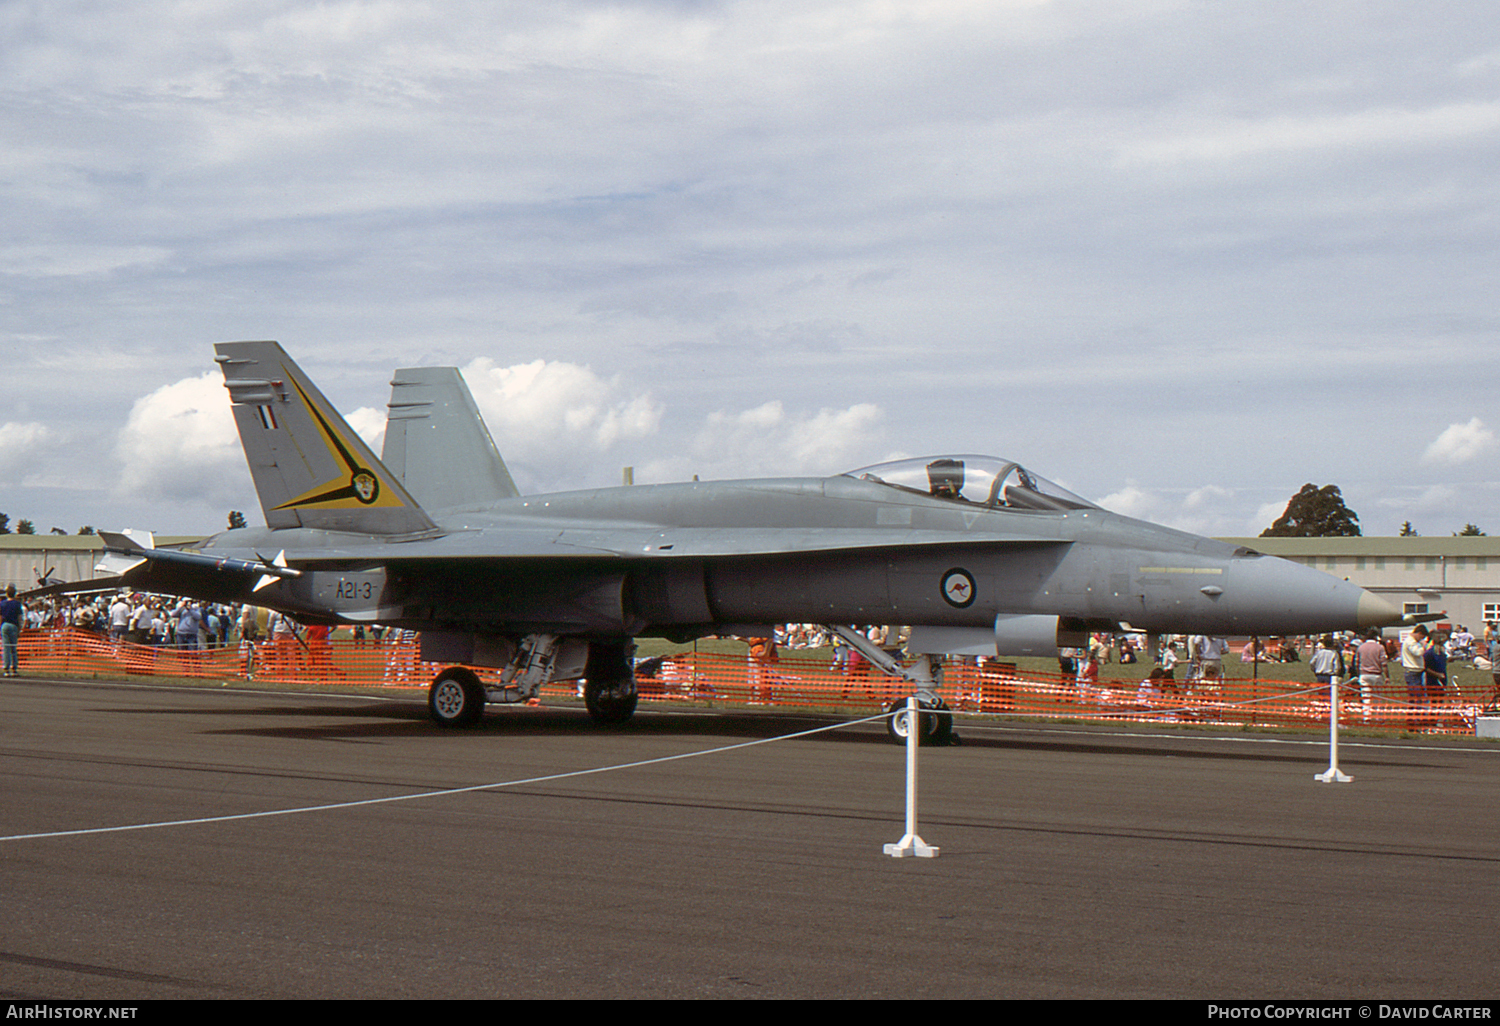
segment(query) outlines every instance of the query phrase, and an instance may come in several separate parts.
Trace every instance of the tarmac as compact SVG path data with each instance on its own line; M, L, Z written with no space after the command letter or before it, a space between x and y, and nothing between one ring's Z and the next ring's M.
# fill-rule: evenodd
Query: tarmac
M420 696L369 697L24 678L1 681L0 766L0 994L9 999L303 998L1081 998L1483 1000L1497 997L1500 744L1473 739L1350 739L1341 750L1348 785L1313 780L1329 763L1324 736L961 720L959 747L921 750L918 832L939 857L890 859L881 848L903 836L905 756L878 722L725 751L838 721L804 714L644 708L624 728L595 728L578 707L494 708L476 730L445 732L429 723Z

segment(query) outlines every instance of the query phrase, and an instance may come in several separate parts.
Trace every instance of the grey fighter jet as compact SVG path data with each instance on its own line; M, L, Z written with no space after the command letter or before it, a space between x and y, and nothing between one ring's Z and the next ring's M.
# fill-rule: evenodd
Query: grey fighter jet
M1401 610L1352 584L1295 563L1111 513L1008 460L970 454L882 463L830 477L680 483L520 496L456 368L415 368L395 372L382 460L376 457L276 342L232 342L215 347L267 526L221 532L190 553L154 548L148 535L106 534L105 568L119 572L124 586L215 601L255 603L319 624L376 623L419 631L422 659L450 665L431 684L428 710L440 725L459 726L476 722L488 701L523 701L547 681L584 679L587 708L599 722L621 722L634 712L633 638L653 635L681 641L712 634L766 635L777 622L913 625L916 650L1054 655L1092 630L1251 635L1307 634L1401 623ZM498 686L481 683L472 666L503 668Z

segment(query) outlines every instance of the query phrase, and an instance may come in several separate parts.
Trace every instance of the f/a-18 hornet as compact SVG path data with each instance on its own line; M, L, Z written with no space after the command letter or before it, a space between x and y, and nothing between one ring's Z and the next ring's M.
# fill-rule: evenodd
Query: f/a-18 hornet
M225 342L214 347L267 526L217 533L194 552L154 548L149 535L103 533L108 551L101 567L122 574L119 585L213 601L257 603L318 624L376 623L419 631L422 660L448 665L429 688L429 712L440 725L462 726L479 720L487 701L526 701L548 681L583 679L588 710L599 722L623 722L636 708L632 639L652 635L682 641L713 634L766 635L777 622L913 625L912 653L1053 654L1095 630L1251 635L1302 634L1401 623L1401 610L1355 585L1289 561L1111 513L1008 460L967 454L882 463L834 476L647 485L520 496L456 368L410 368L394 373L382 459L375 456L277 342ZM482 683L473 666L503 668L498 686ZM933 701L931 677L908 677Z

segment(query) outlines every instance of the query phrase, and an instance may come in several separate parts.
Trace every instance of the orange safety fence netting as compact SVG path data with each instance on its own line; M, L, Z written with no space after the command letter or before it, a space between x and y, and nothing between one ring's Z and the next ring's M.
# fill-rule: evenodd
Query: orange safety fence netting
M1119 678L1082 682L1056 674L1017 671L1008 664L951 659L944 665L938 692L954 711L1015 717L1278 727L1309 727L1328 724L1329 704L1326 687L1286 681L1239 679L1161 682ZM426 688L444 665L420 661L416 643L371 640L231 642L223 647L193 650L134 644L76 628L23 630L18 651L23 672L94 676L131 675L257 680L311 686L334 684ZM880 708L908 694L911 688L865 664L844 671L834 666L821 649L771 661L740 655L689 652L640 662L636 681L642 702L694 701L747 706ZM1345 725L1474 734L1476 717L1496 704L1490 688L1450 686L1432 705L1411 705L1401 680L1384 683L1365 705L1357 681L1344 683L1340 692L1340 722ZM543 697L576 696L576 682L557 682L541 688ZM498 684L499 669L474 668L484 682Z

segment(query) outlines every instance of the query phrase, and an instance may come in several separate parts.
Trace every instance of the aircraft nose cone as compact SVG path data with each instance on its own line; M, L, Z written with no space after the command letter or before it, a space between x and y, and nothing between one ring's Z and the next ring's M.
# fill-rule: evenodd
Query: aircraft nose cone
M1235 567L1235 630L1256 634L1307 634L1388 626L1402 623L1402 610L1386 599L1346 581L1315 569L1282 559L1264 557ZM1231 589L1225 588L1226 599Z
M1362 628L1388 626L1401 623L1403 619L1403 611L1385 598L1364 590L1359 598L1357 610L1358 626Z

